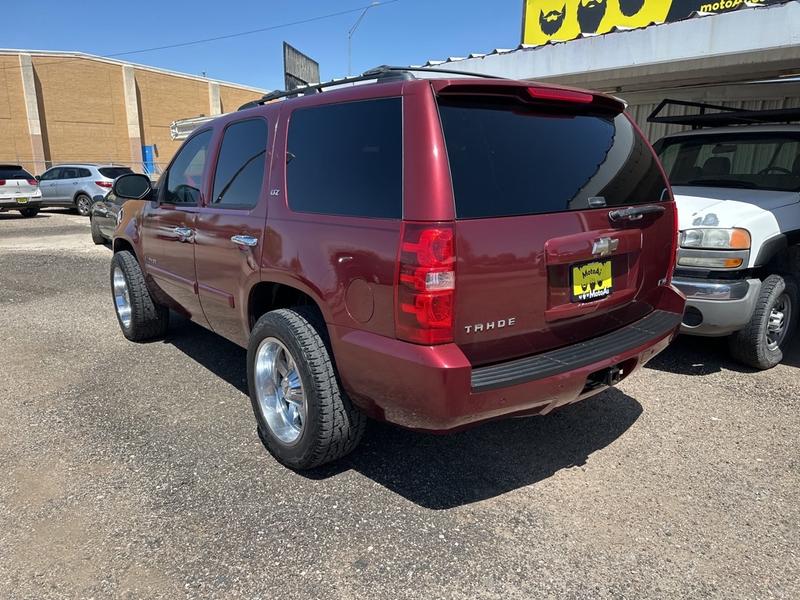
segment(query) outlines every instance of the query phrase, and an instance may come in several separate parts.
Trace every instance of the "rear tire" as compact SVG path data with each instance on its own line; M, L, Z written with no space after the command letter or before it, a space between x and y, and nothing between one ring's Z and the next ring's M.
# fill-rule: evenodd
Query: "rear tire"
M30 207L28 208L24 208L19 210L21 215L26 218L35 217L39 213L40 209L39 207Z
M134 255L126 250L115 253L111 263L111 285L117 319L125 337L132 341L141 342L162 337L167 331L169 320L169 309L156 303L147 289L142 271Z
M753 315L746 327L730 336L729 347L731 355L738 361L753 368L762 370L771 369L783 360L783 351L789 344L797 325L800 294L796 280L788 275L770 275L763 282Z
M283 465L296 470L310 469L343 457L357 446L366 427L366 418L351 402L339 385L329 348L326 343L327 331L313 308L302 306L269 312L260 318L251 333L247 356L248 386L260 437L269 452Z
M106 238L102 235L95 219L90 218L91 232L92 241L97 245L104 245L106 242Z
M84 216L89 216L91 211L91 207L92 201L88 195L81 193L75 199L75 207L79 215Z

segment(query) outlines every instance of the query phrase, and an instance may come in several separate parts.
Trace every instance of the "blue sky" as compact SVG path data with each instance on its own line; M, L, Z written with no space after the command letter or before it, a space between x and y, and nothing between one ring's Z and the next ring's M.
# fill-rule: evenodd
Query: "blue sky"
M66 12L80 17L67 21L55 17L64 12L65 1L41 0L36 3L36 12L45 17L36 20L35 27L4 28L2 43L3 47L54 50L74 50L103 55L212 37L281 24L368 5L370 0L325 1L321 0L244 0L228 3L199 0L189 3L143 0L132 3L98 1L68 2L77 8ZM382 64L418 64L426 60L516 46L520 40L522 0L400 0L370 9L353 37L353 73ZM322 79L347 75L347 32L358 17L358 12L306 24L193 46L120 56L124 60L196 74L204 72L210 77L270 89L283 88L282 44L284 40L321 62Z

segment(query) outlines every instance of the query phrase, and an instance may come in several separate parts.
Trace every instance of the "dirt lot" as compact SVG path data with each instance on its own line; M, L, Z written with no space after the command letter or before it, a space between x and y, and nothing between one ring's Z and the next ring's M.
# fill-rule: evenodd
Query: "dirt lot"
M728 361L722 343L684 338L620 388L546 417L493 423L448 438L423 435L374 425L360 449L347 460L306 477L277 466L259 443L245 389L244 351L187 322L174 324L166 341L139 346L126 341L117 329L108 285L109 248L92 246L86 219L52 210L32 220L0 214L0 344L3 368L0 391L0 598L412 598L653 597L800 598L800 462L800 344L781 367L754 374Z

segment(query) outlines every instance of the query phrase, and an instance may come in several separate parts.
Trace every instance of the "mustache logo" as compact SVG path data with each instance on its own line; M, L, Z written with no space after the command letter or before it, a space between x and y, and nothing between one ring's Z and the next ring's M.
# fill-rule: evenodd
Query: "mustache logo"
M539 21L542 32L546 35L553 35L560 29L564 21L566 14L566 4L559 10L551 10L546 12L540 11Z

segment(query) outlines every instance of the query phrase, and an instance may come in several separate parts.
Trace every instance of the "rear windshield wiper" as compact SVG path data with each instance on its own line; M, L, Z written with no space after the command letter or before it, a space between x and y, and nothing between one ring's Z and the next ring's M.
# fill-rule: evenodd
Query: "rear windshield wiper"
M751 182L740 180L718 179L693 179L683 185L712 186L710 187L729 187L736 188L755 189L759 187ZM682 185L682 184L677 183L673 185Z

